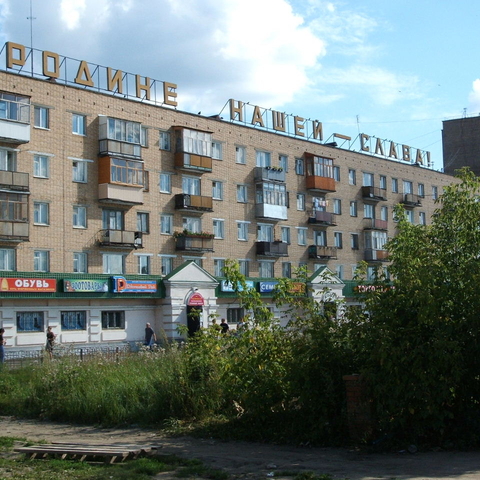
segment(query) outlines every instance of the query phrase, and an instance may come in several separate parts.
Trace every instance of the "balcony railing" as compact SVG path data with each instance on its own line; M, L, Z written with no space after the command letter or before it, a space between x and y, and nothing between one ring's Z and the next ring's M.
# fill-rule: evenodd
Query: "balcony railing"
M282 168L276 167L272 167L266 166L268 167L255 167L255 182L265 181L286 182L286 177L285 172Z
M0 221L0 242L17 242L28 241L29 237L29 225L28 221L22 222L4 221Z
M198 195L182 194L176 194L175 197L175 208L182 210L188 210L204 212L213 212L213 202L212 197L202 196Z
M388 254L387 250L365 249L365 260L368 261L388 261Z
M364 229L367 230L380 230L384 231L388 230L388 221L384 220L375 219L367 218L368 219L364 219Z
M336 225L336 215L332 213L324 211L318 211L318 210L313 212L312 216L309 217L308 222L308 223L321 224L321 225L334 226Z
M100 139L99 142L99 155L119 156L140 159L141 157L141 145L113 140L109 139Z
M176 152L175 155L175 167L180 169L196 171L200 173L212 171L212 157L204 156L182 152Z
M401 202L402 203L406 206L414 207L417 206L421 206L421 198L419 195L408 193L410 194L404 194L403 198Z
M8 171L0 170L0 187L5 187L12 190L25 192L29 192L29 174L24 172L20 172Z
M288 244L280 241L275 241L271 242L265 241L256 241L256 254L259 256L284 257L288 256Z
M263 218L273 220L288 220L288 210L287 206L269 204L265 203L255 204L255 214L256 218Z
M14 94L0 94L0 141L18 144L30 142L30 98L26 97L22 98L17 96L17 100L13 100ZM11 99L7 98L9 96L13 97Z
M362 189L362 198L367 199L375 201L385 201L387 200L386 193L386 189L382 189L378 187L368 186L363 186Z
M185 233L175 237L176 246L176 250L182 251L197 252L213 252L213 235L200 234L190 233Z
M311 259L337 259L337 247L312 245L308 247L308 257Z
M336 191L334 178L329 177L325 177L313 175L307 175L306 180L306 189L313 190L323 192L334 192Z
M143 248L143 243L142 232L129 231L119 230L106 229L100 231L98 241L99 245L103 246L125 248Z

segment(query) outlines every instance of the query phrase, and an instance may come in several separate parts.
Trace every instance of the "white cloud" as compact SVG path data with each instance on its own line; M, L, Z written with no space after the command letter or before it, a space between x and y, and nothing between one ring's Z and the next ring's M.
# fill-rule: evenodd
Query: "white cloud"
M480 110L480 79L476 79L473 83L472 86L472 90L469 95L469 106L468 111L479 112Z
M85 0L61 0L60 7L61 14L61 18L65 25L66 25L67 29L72 30L78 27L80 22L80 19L83 13L85 13L86 7Z

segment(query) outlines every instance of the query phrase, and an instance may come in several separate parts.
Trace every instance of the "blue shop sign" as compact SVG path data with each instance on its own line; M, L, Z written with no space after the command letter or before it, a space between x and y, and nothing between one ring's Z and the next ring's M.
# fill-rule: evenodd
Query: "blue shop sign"
M113 279L113 293L155 293L157 290L157 285L155 280L128 280L123 277L115 276Z
M278 283L277 281L266 281L264 282L259 282L258 284L260 293L270 293L273 291L275 287Z
M235 291L233 283L222 279L221 284L221 291L224 292L233 292ZM247 289L253 288L254 286L254 282L250 280L246 280L245 282ZM242 291L243 289L242 285L238 285L238 291Z

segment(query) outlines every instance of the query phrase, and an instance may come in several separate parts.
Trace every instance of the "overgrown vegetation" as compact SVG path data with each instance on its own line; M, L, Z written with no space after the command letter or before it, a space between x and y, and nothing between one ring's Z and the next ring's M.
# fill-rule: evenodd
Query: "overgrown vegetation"
M147 352L114 362L65 359L25 369L6 371L0 377L0 409L6 414L47 417L51 419L86 423L164 425L173 430L192 424L203 434L251 440L336 445L347 440L344 374L359 373L366 379L372 401L374 436L400 442L437 444L443 446L471 447L480 445L480 363L479 348L480 270L480 180L468 171L463 171L459 183L446 188L431 226L413 225L407 221L401 206L394 212L398 219L397 235L387 245L391 262L388 277L382 269L363 299L365 308L350 308L341 320L333 319L324 304L310 294L294 293L291 279L281 279L273 297L277 307L293 319L286 329L281 327L256 291L248 288L234 261L226 261L225 276L236 288L240 303L248 313L245 327L234 334L222 335L214 325L196 334L181 347L167 344L160 352ZM296 281L309 285L307 271L300 270ZM366 276L360 267L359 278Z

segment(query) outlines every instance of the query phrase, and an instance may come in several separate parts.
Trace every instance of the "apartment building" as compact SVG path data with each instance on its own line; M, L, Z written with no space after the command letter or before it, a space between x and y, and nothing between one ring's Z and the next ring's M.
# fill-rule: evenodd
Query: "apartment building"
M43 72L26 71L29 50L17 44L7 44L3 51L6 67L0 73L0 322L10 347L37 348L44 344L46 326L52 326L62 344L97 344L140 341L147 321L170 338L178 338L177 325L187 325L191 332L208 324L216 314L234 324L246 313L240 308L233 289L221 275L226 259L237 259L242 271L272 309L271 296L278 277L292 277L297 266L306 266L311 274L312 295L327 301L342 298L355 303L353 273L359 260L368 261L370 274L377 265L388 265L384 244L396 231L393 207L402 202L410 222L427 224L443 187L454 179L429 168L424 154L362 133L357 150L350 147L351 138L335 132L333 141L324 141L320 122L313 122L313 134L306 135L305 120L295 116L292 129L285 127L286 117L277 117L275 129L262 123L273 112L253 107L251 121L246 119L246 104L230 99L227 113L211 117L177 110L175 84L163 84L152 101L151 82L137 83L133 98L124 88L121 75L109 72L109 86L102 88L86 62L77 62L78 75L73 81L63 78L59 68L59 55L43 51Z

